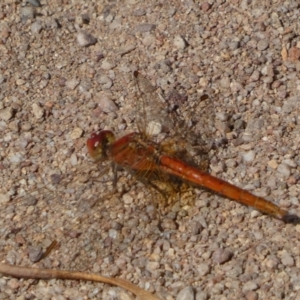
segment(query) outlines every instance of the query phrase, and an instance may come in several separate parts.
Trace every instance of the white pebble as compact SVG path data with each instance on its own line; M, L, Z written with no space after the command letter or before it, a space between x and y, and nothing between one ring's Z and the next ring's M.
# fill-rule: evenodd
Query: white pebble
M252 162L254 160L255 156L255 152L252 150L250 150L250 151L242 153L243 160L246 162Z
M40 105L36 103L32 104L32 112L34 116L38 119L42 118L44 114L44 111L42 107L40 107Z
M13 116L13 109L10 107L8 107L0 111L0 119L5 120L3 121L7 121L10 120Z
M16 81L16 85L20 86L25 84L27 82L25 80L21 79L17 79Z
M107 76L103 75L105 76L101 76L99 80L100 83L103 89L110 89L110 87L111 87L113 83L111 79Z
M177 35L176 37L175 35L174 42L174 46L179 49L185 49L187 45L187 43L184 38L179 35Z
M8 156L8 158L11 163L15 163L18 164L22 162L23 160L23 156L19 153L10 153Z
M193 300L194 298L194 291L192 287L190 286L186 286L188 287L183 288L178 294L176 298L176 300Z
M114 68L115 66L116 65L111 62L107 60L103 60L101 64L101 68L105 70L110 70Z
M281 162L291 167L296 168L297 166L297 165L293 160L289 159L285 159Z
M80 82L80 81L74 78L72 79L71 79L65 82L66 87L70 89L70 90L74 90L76 87Z
M290 169L290 168L287 164L283 163L282 163L278 166L277 170L278 172L287 177L289 177L291 172Z
M125 204L130 204L134 201L133 200L132 196L127 193L128 194L124 194L123 197L122 197Z
M82 31L83 32L78 33L77 37L77 41L80 46L85 47L92 45L94 45L97 41L97 39L90 34L86 32Z
M26 22L29 19L34 19L36 13L34 8L29 6L25 6L20 9L20 14L22 22Z
M40 7L41 5L39 1L37 0L27 0L27 2L33 5L33 6Z
M235 82L231 82L230 87L233 92L237 92L241 90L243 88L242 84L239 83L239 82L233 81Z
M107 113L112 112L114 112L118 110L117 106L115 104L111 99L107 93L101 92L96 94L96 101L103 112Z
M153 273L152 272L158 269L160 265L159 262L148 262L146 266L146 268L149 272Z
M109 229L109 230L108 234L110 238L115 239L116 239L118 232L114 229Z
M73 166L77 165L78 161L76 154L73 153L70 158L70 161L72 165Z
M74 129L70 134L71 139L74 140L75 140L81 137L83 133L83 130L80 128L78 127Z
M243 289L242 289L245 294L248 291L252 291L257 289L258 287L258 285L253 281L249 281L247 282L243 285Z
M254 210L250 212L250 217L252 218L256 218L262 214L258 211L256 210Z
M42 26L40 23L40 22L37 21L35 22L31 25L31 31L33 34L37 34L40 33L43 27Z
M284 251L282 255L281 260L282 264L286 266L293 266L294 264L294 260L293 258L288 252Z
M209 264L205 263L199 263L197 266L197 270L199 275L201 276L205 276L206 275L210 272L210 268Z
M160 134L162 130L162 126L161 123L153 121L152 121L148 123L147 128L146 130L147 134L152 135L156 135Z
M4 204L10 201L10 195L8 194L0 194L0 204Z

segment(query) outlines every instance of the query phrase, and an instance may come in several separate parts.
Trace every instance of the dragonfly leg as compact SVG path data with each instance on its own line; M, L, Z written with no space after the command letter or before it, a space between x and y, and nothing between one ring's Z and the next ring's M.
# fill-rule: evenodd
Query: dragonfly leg
M112 168L114 177L113 180L113 190L116 191L117 187L118 174L117 176L118 166L114 163L112 163Z

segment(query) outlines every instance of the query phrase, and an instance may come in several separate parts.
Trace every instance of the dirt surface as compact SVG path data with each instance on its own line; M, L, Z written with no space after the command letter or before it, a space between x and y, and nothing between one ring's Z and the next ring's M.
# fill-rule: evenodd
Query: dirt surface
M0 172L1 176L0 205L0 261L16 265L83 271L125 279L151 292L162 299L192 300L217 299L300 299L300 225L287 224L249 208L205 191L193 189L193 205L184 201L190 194L181 195L176 203L164 205L157 194L125 172L120 172L117 191L111 196L113 173L105 168L96 169L88 157L85 145L87 139L95 129L112 129L119 136L134 129L136 98L133 91L132 71L138 70L149 78L166 100L166 108L176 106L190 130L205 128L204 117L214 121L214 149L210 153L210 172L215 175L270 200L292 213L300 215L299 192L300 165L299 154L299 129L300 51L299 20L300 6L297 1L221 1L124 1L42 0L39 8L36 1L3 1L0 5ZM97 283L56 280L22 280L0 277L0 299L134 299L133 295L119 288ZM54 238L60 240L60 246L41 262L33 263ZM210 96L213 109L202 114L199 107L203 93Z

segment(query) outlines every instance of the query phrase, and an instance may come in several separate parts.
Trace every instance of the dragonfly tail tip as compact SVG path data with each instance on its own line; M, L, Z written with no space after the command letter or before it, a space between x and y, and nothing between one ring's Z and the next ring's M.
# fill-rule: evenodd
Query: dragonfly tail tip
M286 223L295 224L293 225L300 224L300 217L294 214L292 214L286 213L285 215L281 217L281 220Z

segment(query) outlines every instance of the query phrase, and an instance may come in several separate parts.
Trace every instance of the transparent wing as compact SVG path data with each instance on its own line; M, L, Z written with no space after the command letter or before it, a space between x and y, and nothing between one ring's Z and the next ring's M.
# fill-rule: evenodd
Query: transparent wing
M139 72L135 71L133 74L136 90L136 122L139 132L146 138L152 139L154 135L155 137L162 132L169 132L170 128L173 123L171 120L167 110L168 106L165 100L157 91L156 87L153 86L150 81Z
M148 79L136 70L133 75L136 85L137 94L136 97L136 114L137 126L140 132L144 135L146 139L155 140L159 145L161 150L171 156L176 156L190 163L195 164L204 170L208 170L208 152L211 148L214 142L215 128L215 111L212 99L205 93L189 98L173 89L165 96L158 92Z

